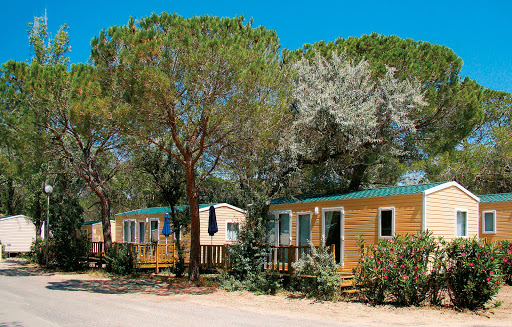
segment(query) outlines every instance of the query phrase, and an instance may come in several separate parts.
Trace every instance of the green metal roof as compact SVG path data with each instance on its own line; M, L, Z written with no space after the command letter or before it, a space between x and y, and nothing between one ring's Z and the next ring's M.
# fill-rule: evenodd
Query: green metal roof
M92 225L97 223L101 223L103 221L86 221L88 222L84 222L83 225Z
M481 195L479 196L480 200L481 203L498 202L503 202L512 201L512 193L501 193L497 194L493 194Z
M312 202L334 200L379 197L390 196L414 194L420 193L431 188L438 186L445 183L431 183L425 184L399 186L371 189L340 194L306 195L301 195L289 197L279 198L272 201L271 204L277 205L278 204L283 204L307 202Z
M117 214L118 215L134 215L155 214L161 214L170 213L171 211L171 207L154 207L150 208L146 208L134 210L128 212ZM183 212L187 208L190 206L186 205L188 206L175 206L175 209L179 212ZM217 204L200 204L198 209L202 209Z

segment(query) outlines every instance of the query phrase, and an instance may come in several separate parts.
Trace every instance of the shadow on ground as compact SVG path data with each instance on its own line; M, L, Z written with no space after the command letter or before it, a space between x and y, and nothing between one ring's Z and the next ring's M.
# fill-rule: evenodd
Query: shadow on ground
M4 259L1 266L0 271L0 276L22 277L25 276L46 276L53 275L53 273L48 272L34 265L29 263L23 259Z
M61 291L76 291L97 293L106 294L131 294L136 293L163 296L187 294L188 295L203 295L215 292L214 288L199 287L189 284L170 284L156 280L143 280L121 279L99 280L85 280L72 279L68 280L55 282L49 282L47 289Z

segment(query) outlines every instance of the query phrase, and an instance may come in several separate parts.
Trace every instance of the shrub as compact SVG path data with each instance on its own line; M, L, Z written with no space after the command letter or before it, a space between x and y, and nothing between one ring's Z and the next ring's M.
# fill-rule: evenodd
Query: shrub
M318 249L310 242L310 252L301 258L296 262L292 264L294 270L293 283L297 290L303 293L307 296L321 300L330 300L339 297L341 289L341 276L337 274L339 267L328 247L322 247Z
M31 260L41 266L46 265L46 240L42 238L36 238L33 242L31 246L31 250L30 254ZM49 241L49 247L48 245L49 251L48 256L49 266L51 266L54 259L53 245L53 241L51 238Z
M132 254L129 249L129 244L125 244L113 243L110 249L105 257L106 263L106 271L119 275L130 275L133 271L133 263L134 259Z
M229 247L227 256L229 261L229 268L225 271L221 272L220 276L221 286L225 289L230 291L239 290L246 290L258 293L274 294L281 285L281 280L275 272L268 271L264 269L271 247L267 233L266 228L268 217L268 207L265 205L253 205L249 210L245 224L242 225L239 234L239 241Z
M500 261L500 265L502 274L504 280L507 284L512 285L512 241L499 241L495 243L496 250Z
M497 294L501 285L501 281L498 275L499 269L499 258L493 246L476 239L456 239L448 245L446 250L447 256L446 273L446 277L448 289L452 303L457 307L473 310L481 308Z
M429 293L429 284L430 280L429 267L431 254L436 250L436 239L426 232L416 236L402 235L397 235L391 240L380 240L375 246L371 245L365 249L364 241L360 238L359 243L361 250L361 259L359 267L354 270L356 288L361 290L362 295L373 305L384 303L389 294L398 305L416 305L424 301Z

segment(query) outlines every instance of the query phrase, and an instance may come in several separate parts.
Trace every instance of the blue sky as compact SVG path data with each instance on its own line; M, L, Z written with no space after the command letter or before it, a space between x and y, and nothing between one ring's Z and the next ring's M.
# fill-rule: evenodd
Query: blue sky
M47 8L49 31L54 33L64 22L69 25L72 50L70 57L72 63L87 61L90 50L90 39L105 27L126 24L130 16L141 18L155 12L175 12L186 17L199 15L232 16L243 14L247 18L253 18L255 26L262 25L277 32L283 47L293 49L321 40L332 41L339 37L359 36L374 32L444 45L454 50L465 61L461 76L468 76L488 88L512 92L512 0L465 1L435 0L426 1L420 0L394 1L371 0L361 1L301 1L221 1L140 1L94 0L90 1L22 0L0 0L0 45L0 64L12 59L24 62L30 57L27 34L27 23L33 21L33 16L42 16Z

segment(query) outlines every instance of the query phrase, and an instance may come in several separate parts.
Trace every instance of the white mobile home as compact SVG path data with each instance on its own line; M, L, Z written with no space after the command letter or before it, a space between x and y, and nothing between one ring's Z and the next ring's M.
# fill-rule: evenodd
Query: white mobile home
M23 253L30 252L31 244L36 238L36 231L35 226L29 218L23 215L16 215L12 216L8 216L0 217L0 242L3 246L6 253Z

